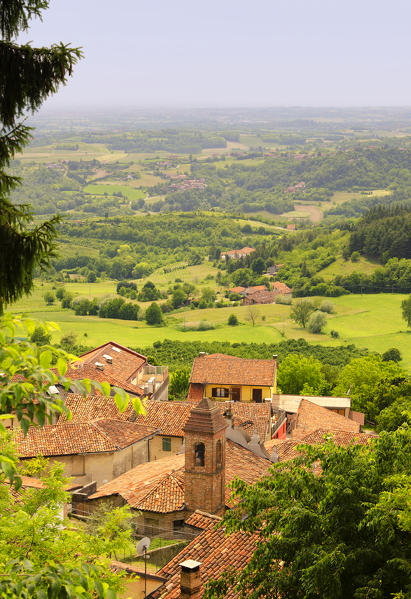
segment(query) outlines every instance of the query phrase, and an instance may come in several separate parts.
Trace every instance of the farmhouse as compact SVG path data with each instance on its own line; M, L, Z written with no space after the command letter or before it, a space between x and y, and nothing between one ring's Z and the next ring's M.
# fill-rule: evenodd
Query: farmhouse
M287 286L286 284L279 281L275 281L272 286L273 290L276 295L280 294L285 296L287 297L291 297L292 295L292 289Z
M276 392L276 382L277 360L275 355L272 360L247 359L221 354L206 355L201 353L199 357L194 359L190 378L189 399L193 399L205 397L219 401L226 400L262 403L273 396Z
M236 250L232 250L224 252L222 252L220 256L221 260L234 259L242 259L250 255L256 251L254 248L247 247L243 247L243 248Z
M273 304L275 300L276 294L275 292L265 289L263 290L258 290L251 293L247 293L243 300L243 305L266 304Z

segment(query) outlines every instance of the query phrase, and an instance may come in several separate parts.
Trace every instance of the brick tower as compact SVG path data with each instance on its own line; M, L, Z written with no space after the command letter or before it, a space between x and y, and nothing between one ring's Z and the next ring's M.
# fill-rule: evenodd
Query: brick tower
M226 421L217 406L213 405L210 400L203 398L199 404L192 409L184 428L185 438L185 502L187 510L192 511L199 509L212 514L223 514L225 506L225 431L227 426Z

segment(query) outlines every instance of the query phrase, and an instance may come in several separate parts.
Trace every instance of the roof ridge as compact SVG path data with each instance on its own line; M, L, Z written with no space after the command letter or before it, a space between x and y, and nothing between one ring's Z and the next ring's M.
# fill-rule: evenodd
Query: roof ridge
M95 427L99 434L100 434L108 440L112 445L114 447L118 450L121 449L119 445L115 444L107 433L100 428L97 424L101 420L97 420L95 421L91 421L90 424L91 426Z

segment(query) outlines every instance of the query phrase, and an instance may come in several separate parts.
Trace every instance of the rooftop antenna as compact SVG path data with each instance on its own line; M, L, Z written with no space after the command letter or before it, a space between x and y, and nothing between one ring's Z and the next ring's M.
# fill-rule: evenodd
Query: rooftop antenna
M151 542L150 538L147 537L143 537L139 542L136 547L137 554L139 555L143 555L144 557L144 562L145 566L144 571L145 571L144 584L145 589L144 592L144 597L148 596L147 595L147 560L150 556L147 556L147 550L149 549Z

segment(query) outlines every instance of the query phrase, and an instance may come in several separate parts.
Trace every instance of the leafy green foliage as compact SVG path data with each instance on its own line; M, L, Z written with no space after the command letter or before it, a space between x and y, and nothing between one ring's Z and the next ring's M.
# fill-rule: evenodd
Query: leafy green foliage
M189 389L190 373L190 369L182 369L174 372L170 375L169 394L169 399L186 399Z
M347 448L336 446L331 439L321 446L302 446L302 457L292 462L278 464L273 467L269 476L252 486L238 480L231 484L240 508L226 512L224 523L228 532L239 531L258 534L265 541L258 544L250 562L242 571L234 573L236 587L242 597L254 599L265 597L291 599L344 599L348 597L390 599L395 593L407 595L410 591L410 547L408 541L411 525L407 497L411 491L409 448L411 433L406 426L393 433L383 433L380 438L367 445L358 445ZM218 585L211 583L205 593L205 599L224 597Z
M411 258L411 207L403 205L395 205L386 207L381 204L371 210L364 216L351 234L349 245L349 251L355 253L356 251L375 259L382 261L386 261L390 258L394 257L401 258Z
M145 313L145 319L148 325L161 325L163 321L162 311L157 303L153 302L147 309Z
M389 400L385 399L387 388L395 387L405 380L405 372L394 362L383 361L381 357L372 355L354 359L342 369L338 377L336 387L333 392L334 395L345 395L349 392L352 399L352 409L365 412L369 419L374 420L380 411L389 404Z
M13 40L21 29L26 30L31 19L41 14L48 4L45 0L31 0L25 4L17 1L3 3L0 15L0 30L2 38L0 45L0 71L3 75L0 96L0 234L2 241L2 250L0 254L0 313L4 303L11 303L32 289L33 281L33 274L36 267L45 268L50 264L56 227L57 219L52 219L33 228L29 208L24 205L16 206L9 201L9 193L18 186L21 180L17 177L7 174L5 170L10 164L16 153L21 151L30 139L30 128L19 121L27 111L35 112L49 95L56 92L60 84L64 84L81 55L80 50L61 43L47 48L34 48L27 44L19 46Z
M305 328L308 323L309 319L311 315L314 311L315 307L312 301L308 300L296 300L293 304L290 314L290 318L301 326Z
M289 394L304 394L321 395L325 391L327 386L321 363L317 360L306 357L300 354L290 354L281 362L278 374L278 384L282 393Z
M403 300L403 301L401 305L402 313L403 318L407 324L408 327L411 328L411 294L407 299Z
M307 327L310 333L317 334L322 332L322 330L326 324L327 320L326 315L321 311L317 310L310 314Z
M38 489L22 488L17 492L9 485L1 484L0 503L0 567L2 574L0 578L0 593L1 597L36 598L41 599L45 597L73 599L77 597L114 599L121 588L121 577L110 570L110 559L118 552L131 548L131 529L127 523L130 517L128 508L117 508L101 516L98 525L93 529L90 525L86 530L76 520L64 521L61 515L64 503L69 502L69 496L65 491L68 481L63 474L64 466L56 462L50 464L42 457L31 463L29 468L17 473L40 477L43 487ZM2 453L13 451L13 446L3 433L0 439Z

